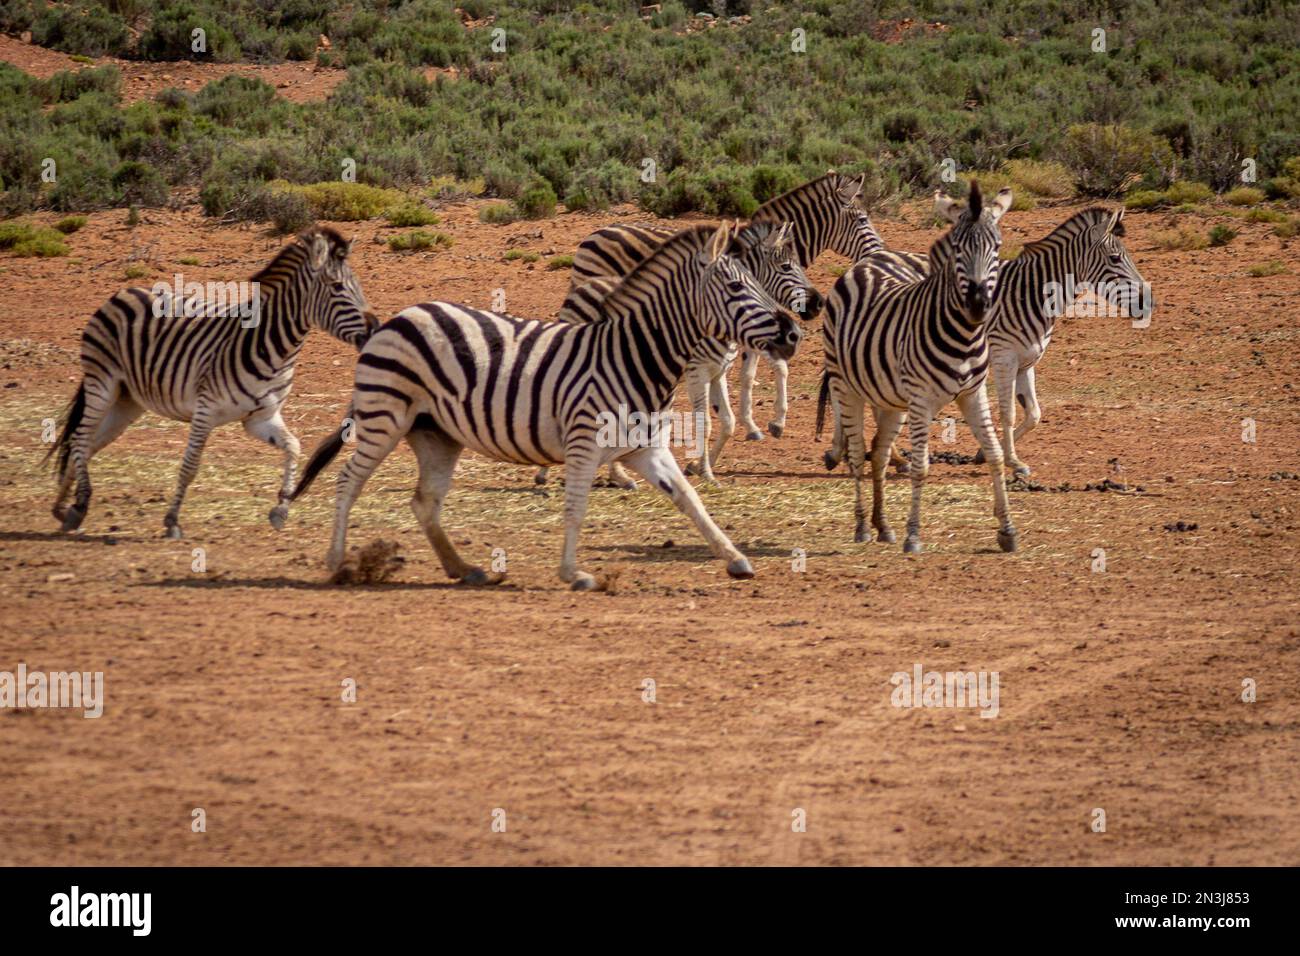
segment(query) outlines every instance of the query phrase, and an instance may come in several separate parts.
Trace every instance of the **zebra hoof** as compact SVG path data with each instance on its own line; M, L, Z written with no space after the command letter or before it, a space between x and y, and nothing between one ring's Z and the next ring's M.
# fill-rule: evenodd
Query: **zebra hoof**
M499 584L504 580L505 574L495 573L490 574L481 568L473 567L460 577L461 584L469 586L486 586Z
M768 426L768 432L775 438L782 438L784 431L784 425L772 421Z
M287 520L289 510L287 505L279 504L271 509L268 516L268 519L272 527L277 531L282 530Z
M918 554L923 552L923 545L921 541L918 537L910 536L904 540L903 548L903 552L907 554Z
M548 476L544 470L534 475L534 483L539 486L547 485Z
M746 432L745 439L747 441L762 441L764 437L763 433L757 429L753 429Z
M596 579L590 574L583 572L578 572L570 587L571 591L593 591L596 587Z
M167 539L176 540L182 539L183 533L181 528L178 523L173 523L165 526L163 537Z
M868 543L872 540L870 534L862 527L856 527L854 534L854 539L855 543Z
M639 487L638 480L629 478L621 482L616 482L615 486L623 490L630 491L636 491Z
M828 450L823 456L823 463L827 471L833 471L838 465L840 461L839 457Z
M878 530L878 541L889 544L896 543L896 536L892 529L887 528Z
M976 464L983 464L986 460L982 449L977 451L974 457L973 462Z
M751 564L747 558L741 557L733 560L727 565L727 574L733 578L742 580L751 579L756 575Z
M1029 477L1031 474L1031 469L1027 464L1020 462L1013 465L1013 477Z
M698 459L688 462L684 470L685 474L689 476L697 476L701 474L701 467Z
M1018 545L1018 534L1014 531L1007 532L999 531L997 536L999 545L1002 551L1008 553L1017 551Z
M74 531L79 528L83 521L87 510L83 507L74 505L67 509L62 518L61 531L68 532Z

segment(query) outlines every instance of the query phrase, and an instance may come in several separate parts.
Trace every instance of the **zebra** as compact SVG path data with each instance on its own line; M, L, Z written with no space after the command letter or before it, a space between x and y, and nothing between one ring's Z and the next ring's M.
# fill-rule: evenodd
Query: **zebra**
M753 566L711 519L660 434L631 439L607 434L613 415L656 421L670 408L672 396L699 341L706 337L740 341L752 348L790 358L802 336L796 319L772 299L736 259L726 254L735 228L725 223L720 227L693 227L666 240L603 301L606 318L585 324L528 320L444 302L430 302L405 309L375 332L359 356L349 418L314 452L290 498L297 499L341 449L351 429L357 448L338 476L334 532L325 563L333 571L344 560L348 515L367 478L403 437L413 449L421 471L411 507L449 577L471 584L496 584L502 577L464 562L438 521L457 459L465 447L500 461L566 465L564 542L559 577L576 591L595 588L595 577L578 568L576 547L592 481L601 463L621 457L690 517L733 578L752 578Z
M687 366L686 380L697 427L703 431L703 445L699 459L688 466L686 474L699 474L705 481L715 481L713 470L735 428L727 387L727 374L739 351L735 344L704 338ZM738 259L775 301L810 318L821 312L822 298L795 258L789 224L753 223L740 229L728 254ZM596 277L571 290L557 317L570 322L588 322L604 317L600 302L618 285L615 277ZM648 253L678 231L670 226L611 226L608 230L622 231L625 238L635 238ZM778 396L784 396L788 365L784 359L771 355L767 356L777 371ZM636 487L617 462L611 462L610 471L615 485ZM709 413L710 398L719 418L720 430L711 450L708 446L711 428ZM534 479L540 484L546 482L545 468Z
M254 298L232 304L205 303L199 296L173 300L164 289L129 288L115 294L96 312L83 331L81 353L82 378L49 455L57 454L58 490L52 511L66 533L77 529L84 521L92 491L88 468L91 458L114 440L146 410L191 424L177 487L164 519L165 537L181 538L179 515L185 492L197 473L204 445L213 428L240 420L248 434L284 451L284 464L279 498L268 519L278 531L286 520L300 444L282 420L282 408L292 386L296 360L309 329L317 327L360 350L376 324L348 258L353 243L323 226L300 235L252 278ZM72 506L64 505L75 479L76 493Z
M1036 367L1050 343L1056 321L1067 304L1056 293L1089 287L1099 292L1109 305L1149 317L1153 309L1148 286L1122 242L1125 232L1122 208L1114 211L1096 206L1080 210L1041 239L1026 243L1018 257L1003 263L992 314L987 322L991 375L995 384L1001 418L1004 459L1015 475L1028 476L1032 469L1016 454L1016 443L1040 422L1041 413L1036 391ZM843 455L842 431L837 420L831 449L824 457L828 469L834 469ZM902 262L922 274L929 267L912 254L897 254ZM1026 412L1024 421L1016 425L1017 399ZM984 461L982 448L975 457L978 464Z
M751 226L762 223L777 225L790 223L794 258L800 269L807 269L827 248L855 262L886 247L861 203L866 174L856 179L831 170L826 174L763 203L750 218ZM658 224L618 224L599 229L584 240L575 251L570 288L570 303L597 290L581 291L594 280L621 279L677 228ZM754 420L752 395L759 354L753 351L741 349L739 421L746 440L763 440L764 434ZM777 388L773 417L767 429L774 438L783 436L788 409L787 368L773 362ZM805 318L815 318L814 300L809 296ZM724 407L730 417L729 405L713 397L721 419Z
M829 296L823 331L827 379L844 430L849 466L855 481L855 541L869 541L862 487L864 462L863 416L866 404L873 408L876 426L871 458L873 490L872 524L883 542L896 540L882 512L886 459L905 418L910 418L912 500L903 552L920 553L920 505L929 463L928 432L934 414L955 398L987 458L993 480L994 511L999 522L998 543L1005 552L1017 550L1017 532L1011 520L1003 470L1002 452L993 427L983 386L988 368L987 323L998 282L1001 235L997 224L1012 203L1011 190L1003 189L986 207L978 184L974 182L966 205L936 193L936 213L953 227L931 247L929 275L908 282L892 268L896 259L879 268L870 256L840 277Z

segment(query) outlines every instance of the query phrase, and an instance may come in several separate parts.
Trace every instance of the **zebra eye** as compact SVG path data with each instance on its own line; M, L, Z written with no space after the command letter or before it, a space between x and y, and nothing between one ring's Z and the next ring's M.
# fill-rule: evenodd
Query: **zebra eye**
M742 282L734 280L728 283L728 290L735 294L742 294L745 290L745 286Z
M1119 264L1122 262L1123 258L1122 254L1109 254L1110 261L1114 264Z

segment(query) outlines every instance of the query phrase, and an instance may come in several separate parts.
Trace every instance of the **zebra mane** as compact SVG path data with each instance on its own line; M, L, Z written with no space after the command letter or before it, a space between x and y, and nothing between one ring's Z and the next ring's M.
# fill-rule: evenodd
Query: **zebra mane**
M639 294L644 286L658 281L654 270L662 263L683 255L689 256L703 250L718 228L716 224L697 224L683 229L666 239L648 256L634 267L602 301L601 305L607 314L609 309ZM729 246L728 254L733 254Z
M1057 226L1048 234L1042 238L1025 243L1022 248L1020 257L1040 254L1065 243L1096 225L1109 221L1114 215L1114 211L1100 206L1092 206L1081 210ZM1114 230L1113 235L1124 236L1122 220Z
M840 180L844 178L840 173L831 171L815 179L800 185L763 203L754 213L751 219L751 225L761 221L772 221L781 219L779 211L782 205L797 197L807 194L815 194L829 187L832 192L837 192Z
M325 226L317 226L299 235L292 241L283 247L271 261L251 277L251 281L263 283L279 279L288 271L292 271L306 258L312 240L318 236L324 237L329 243L332 250L342 247L346 248L349 242L335 229Z

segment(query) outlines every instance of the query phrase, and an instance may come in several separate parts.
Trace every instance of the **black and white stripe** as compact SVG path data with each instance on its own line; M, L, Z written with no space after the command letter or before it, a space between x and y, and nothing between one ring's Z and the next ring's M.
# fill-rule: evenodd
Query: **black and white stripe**
M819 313L823 300L798 263L789 225L760 222L741 227L728 253L741 263L776 302L809 319ZM713 469L735 429L726 378L739 350L736 343L705 338L687 366L686 378L691 404L705 441L701 456L686 470L713 481ZM678 231L669 226L608 226L583 242L616 244L629 271L636 266L635 255L647 255ZM591 277L584 284L573 286L558 315L562 320L584 322L601 319L603 299L622 276ZM768 356L777 374L777 400L783 427L789 365L782 358ZM719 431L710 448L710 406L719 418ZM629 482L615 463L610 466L614 482L623 486ZM741 414L751 398L746 392ZM544 475L539 473L538 483L545 481ZM611 255L601 261L612 261Z
M347 258L352 244L331 229L317 229L297 238L252 278L256 300L227 304L205 303L194 297L181 303L150 289L132 288L115 294L96 312L83 332L81 354L83 375L57 443L58 491L53 510L66 532L78 528L84 519L91 495L88 462L147 410L191 425L176 490L164 520L167 537L180 537L179 511L187 488L197 473L204 444L213 428L240 420L250 435L283 450L285 459L279 501L269 517L277 529L285 522L299 444L282 421L281 409L291 389L297 355L310 328L316 327L361 349L375 322ZM76 493L72 506L63 505L75 481Z
M790 224L795 258L801 268L806 269L826 250L834 251L854 261L884 249L884 244L860 201L866 176L855 179L832 171L768 201L756 210L750 223ZM607 226L585 239L576 250L571 281L571 296L593 279L621 278L673 229L651 223ZM759 355L742 349L740 379L740 424L746 440L762 440L763 432L754 421L752 393ZM777 398L768 431L777 438L784 432L788 403L783 369L774 365L777 379ZM804 318L812 318L816 313L805 311Z
M352 406L357 448L339 475L334 534L326 562L335 569L343 559L349 512L369 475L404 437L419 460L420 476L412 507L449 576L474 584L494 580L459 557L438 520L457 459L465 447L508 463L565 464L565 539L559 577L579 590L595 587L595 578L577 567L576 546L592 480L601 464L620 458L668 496L692 520L734 577L752 577L752 566L711 519L660 434L659 440L607 442L600 437L611 417L666 413L686 366L702 338L734 340L789 358L801 336L796 319L774 302L739 262L724 253L733 239L732 226L687 229L664 242L603 301L604 319L582 324L527 320L438 301L407 308L373 334L358 360ZM314 453L292 498L299 496L343 446L347 422Z
M869 540L862 489L864 408L871 406L877 427L871 456L873 487L872 523L882 541L896 540L883 514L884 475L889 451L905 419L910 418L912 446L912 503L904 552L920 552L920 504L929 463L928 438L932 417L950 401L956 400L990 464L1000 547L1009 551L1016 548L1016 531L1011 521L1002 469L1002 452L993 427L983 387L988 367L987 325L998 281L1001 236L997 223L1011 205L1011 190L1004 190L986 207L977 183L972 185L968 206L936 195L937 213L954 225L929 251L929 275L909 281L898 273L896 257L877 265L870 256L840 277L830 295L823 328L827 382L844 430L849 465L855 481L855 540Z
M989 369L998 398L1005 463L1017 474L1028 475L1031 469L1016 454L1016 444L1042 418L1037 395L1035 366L1044 356L1063 306L1070 305L1050 290L1064 291L1087 284L1111 306L1128 311L1129 315L1150 314L1151 303L1149 288L1123 244L1123 211L1091 206L1076 213L1043 238L1026 244L1017 257L1002 264L992 315L988 319ZM890 260L900 275L924 276L929 264L916 254L892 253ZM824 456L828 468L834 468L843 456L843 434L837 418L831 449ZM1016 425L1016 402L1024 408L1025 420ZM982 450L976 460L984 461Z

